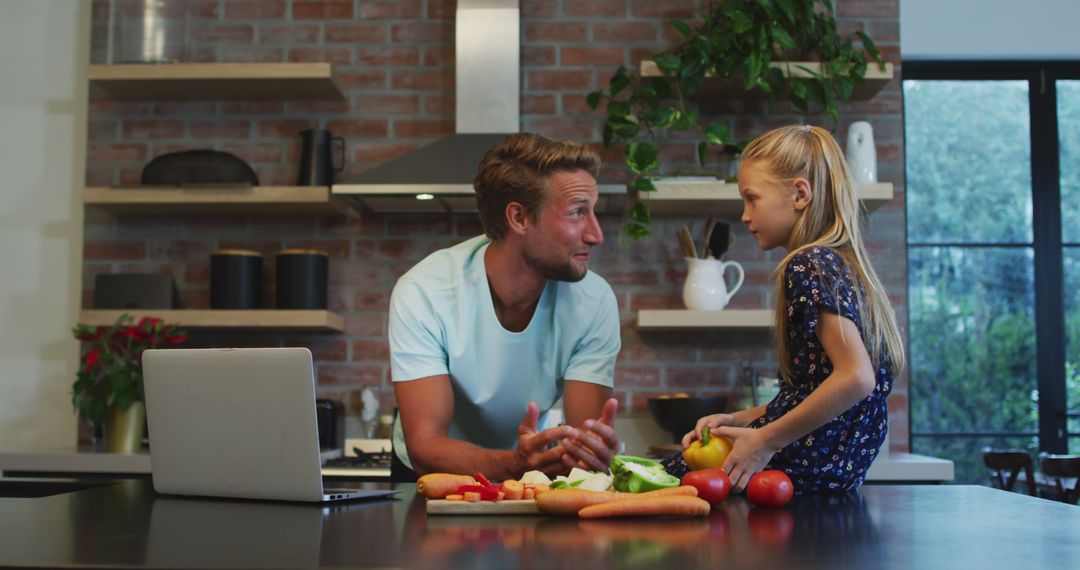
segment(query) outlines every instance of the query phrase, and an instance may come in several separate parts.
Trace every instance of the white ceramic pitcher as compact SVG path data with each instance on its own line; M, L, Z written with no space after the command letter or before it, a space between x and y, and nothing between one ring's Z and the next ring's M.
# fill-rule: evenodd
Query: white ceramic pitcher
M857 121L850 124L847 140L846 158L856 183L877 183L877 160L872 125L865 121Z
M740 288L744 279L744 271L741 265L734 261L725 261L714 259L701 259L686 257L689 269L683 292L684 303L687 308L693 310L721 310L726 306L732 297ZM733 268L738 272L738 276L735 284L729 292L725 279L725 273L728 268Z

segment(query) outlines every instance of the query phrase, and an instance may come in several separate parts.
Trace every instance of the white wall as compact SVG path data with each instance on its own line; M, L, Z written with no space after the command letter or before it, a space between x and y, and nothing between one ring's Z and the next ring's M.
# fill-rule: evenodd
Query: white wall
M903 60L1080 60L1080 0L900 0L901 53Z
M77 434L69 396L78 360L78 346L69 333L80 309L83 215L80 197L84 175L87 109L86 76L89 48L90 0L3 0L0 19L0 450L36 449L74 444Z

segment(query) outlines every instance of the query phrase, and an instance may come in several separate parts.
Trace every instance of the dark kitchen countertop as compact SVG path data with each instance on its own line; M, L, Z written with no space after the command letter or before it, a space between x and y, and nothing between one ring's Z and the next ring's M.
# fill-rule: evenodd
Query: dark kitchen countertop
M138 479L40 498L0 498L0 566L195 568L310 568L335 566L441 568L806 568L1072 568L1080 558L1080 508L982 487L964 486L868 486L855 495L798 498L785 509L753 509L740 497L730 498L707 519L587 521L548 517L426 517L422 499L415 499L412 485L402 484L399 499L347 503L334 506L156 496L148 480Z

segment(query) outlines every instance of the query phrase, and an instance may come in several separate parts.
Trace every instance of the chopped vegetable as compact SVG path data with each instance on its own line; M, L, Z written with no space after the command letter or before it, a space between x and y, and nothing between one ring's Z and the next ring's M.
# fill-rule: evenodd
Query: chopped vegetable
M473 477L465 475L459 475L444 473L431 473L423 476L418 479L416 487L419 494L429 499L441 499L452 493L455 493L459 487L477 483Z
M500 491L492 486L486 487L479 485L463 485L457 489L457 493L468 495L468 493L477 493L483 500L498 501Z
M617 491L637 493L659 489L680 486L680 480L665 471L663 465L658 462L643 458L625 455L615 455L611 461L612 484Z
M525 473L519 481L523 484L527 485L544 484L551 484L551 479L544 473L538 470L534 470Z
M481 486L488 487L492 487L493 485L483 474L478 472L473 476Z
M445 500L450 501L462 501L464 500L464 496L460 494L450 494L445 497Z
M503 490L507 499L512 500L516 500L521 499L525 489L524 485L516 480L508 479L502 483Z
M463 497L464 501L469 502L478 502L482 501L480 493L474 492L464 492Z

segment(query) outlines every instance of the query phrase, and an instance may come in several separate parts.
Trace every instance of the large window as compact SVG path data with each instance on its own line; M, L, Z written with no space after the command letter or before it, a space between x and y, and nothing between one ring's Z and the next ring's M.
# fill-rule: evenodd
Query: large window
M1060 181L1064 278L1064 302L1066 333L1066 389L1069 416L1068 429L1070 433L1069 452L1080 455L1080 422L1080 80L1057 80L1056 84L1058 125L1060 153Z
M913 452L954 459L958 482L986 482L981 456L983 446L1064 452L1067 446L1080 453L1080 417L1064 422L1069 411L1080 407L1080 223L1080 81L1048 77L1045 67L1019 66L925 65L905 63L904 83L909 307L911 438Z

